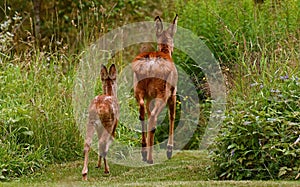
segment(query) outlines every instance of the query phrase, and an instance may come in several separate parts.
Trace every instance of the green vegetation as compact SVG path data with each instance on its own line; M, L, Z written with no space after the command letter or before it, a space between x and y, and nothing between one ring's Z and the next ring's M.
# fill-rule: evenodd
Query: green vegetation
M214 158L217 174L220 178L225 179L299 179L300 175L300 153L299 145L293 143L299 138L299 129L300 115L299 108L300 88L299 86L300 82L298 78L300 76L299 71L291 77L286 76L276 77L267 85L253 84L251 90L257 96L251 101L236 100L235 105L228 112L222 129L219 136L216 141Z
M13 177L33 172L48 163L55 160L60 161L73 160L78 157L78 152L81 148L82 142L72 116L71 99L73 69L68 69L66 74L63 73L63 68L61 62L53 56L40 53L28 58L26 62L18 61L15 59L3 59L0 69L1 95L0 99L1 103L0 122L1 143L0 154L0 163L2 171L1 175L2 179Z
M33 4L17 0L9 0L0 5L0 180L7 181L21 177L21 182L30 184L37 182L43 184L45 180L50 183L77 181L81 185L80 179L81 161L83 142L74 118L72 95L76 72L80 68L79 63L87 47L105 33L124 24L153 19L158 14L166 21L171 21L176 11L179 15L178 25L194 32L204 41L221 64L228 91L227 100L227 109L219 135L210 149L211 161L207 160L207 154L183 152L163 164L142 168L131 168L112 164L112 174L104 177L91 168L91 183L96 184L99 177L108 181L102 184L131 184L136 181L146 185L154 174L153 185L165 184L184 185L190 180L196 181L213 179L254 180L282 179L287 180L300 180L300 143L294 143L300 135L300 66L299 62L300 50L300 1L266 1L260 4L254 4L252 0L232 1L228 0L218 1L198 1L194 0L167 2L137 0L109 2L87 1L70 1L58 2L50 0L40 5L40 25L37 25L36 15L32 9ZM190 149L197 149L208 120L210 105L208 89L203 90L205 83L204 75L191 59L182 52L174 49L174 62L193 77L202 107L198 127L192 139L185 148ZM139 144L139 133L127 127L134 122L128 121L119 125L117 139L130 147ZM132 54L138 54L138 46L133 46L116 54L111 61L117 64L119 72L133 59ZM133 115L137 115L137 110L133 97L121 98L128 103ZM165 138L165 126L157 131L157 142ZM210 182L201 184L234 186L235 182L221 183ZM101 92L98 82L97 87L95 93ZM264 186L277 186L274 182ZM258 183L249 182L253 187ZM28 180L23 176L31 176ZM138 175L142 170L143 176Z
M299 144L294 144L300 134L300 121L299 108L300 90L299 86L300 68L299 60L300 48L299 39L300 35L299 24L300 16L299 11L300 1L282 2L278 3L270 1L255 6L252 1L245 1L236 2L224 1L207 2L203 1L197 2L192 1L182 4L182 21L185 27L191 29L201 37L219 59L223 67L229 89L226 116L219 135L211 149L214 153L213 158L217 178L223 179L233 179L237 180L246 179L300 179L300 156Z

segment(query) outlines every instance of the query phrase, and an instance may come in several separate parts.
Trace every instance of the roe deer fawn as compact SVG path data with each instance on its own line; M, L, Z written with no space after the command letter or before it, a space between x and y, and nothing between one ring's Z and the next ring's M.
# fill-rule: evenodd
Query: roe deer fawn
M97 131L98 138L99 154L97 167L100 168L101 164L102 157L104 161L104 172L109 174L109 167L106 158L107 153L110 145L113 140L118 121L119 115L119 108L117 98L117 86L116 81L117 71L114 63L110 68L108 73L106 66L101 65L101 73L102 86L103 94L95 97L91 102L89 109L89 117L87 125L86 138L84 146L84 166L82 172L83 180L87 180L88 166L88 155L92 141L95 130Z
M176 103L177 80L178 78L177 70L171 56L173 51L173 38L177 28L177 20L178 16L177 14L172 23L167 30L163 30L163 23L158 15L155 19L156 34L158 46L158 51L152 52L145 52L140 54L133 60L132 65L134 80L134 95L139 105L139 118L141 122L142 130L142 148L141 152L143 160L150 164L153 164L153 156L152 156L154 140L154 135L156 128L157 118L160 113L167 104L169 109L169 135L167 147L167 157L170 159L172 155L173 143L174 126ZM148 129L145 121L145 103L148 117ZM154 106L150 111L150 104L153 100Z

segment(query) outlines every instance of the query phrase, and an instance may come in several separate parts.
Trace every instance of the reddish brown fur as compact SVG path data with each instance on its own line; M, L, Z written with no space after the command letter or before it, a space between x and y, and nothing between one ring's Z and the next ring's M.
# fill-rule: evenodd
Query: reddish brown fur
M97 167L100 168L101 166L101 160L103 157L105 167L104 168L104 173L109 173L109 167L106 158L107 153L110 145L114 138L119 116L119 108L117 98L116 81L116 77L117 73L114 65L112 65L108 74L106 67L104 66L101 67L101 75L103 91L103 94L95 97L91 102L89 109L89 121L87 125L86 139L84 147L84 166L82 172L83 180L87 180L88 166L88 154L92 142L92 138L96 129L98 135L99 155Z
M139 111L142 128L142 151L143 160L153 164L153 156L152 156L154 140L154 135L158 116L167 103L169 108L169 116L170 124L167 157L171 159L173 144L174 123L175 117L175 113L177 81L178 77L176 68L171 56L173 49L173 38L176 31L177 19L177 14L173 22L167 30L163 30L163 26L159 17L155 18L157 31L156 33L159 51L153 52L145 52L138 55L132 62L132 67L134 74L134 91L135 97L140 107ZM148 115L148 129L144 121L146 110ZM154 107L150 109L150 102L154 99Z
M154 58L159 57L167 60L171 62L173 62L172 57L170 55L160 51L157 51L153 52L144 52L138 55L133 61L134 62L138 60L142 60L146 58Z

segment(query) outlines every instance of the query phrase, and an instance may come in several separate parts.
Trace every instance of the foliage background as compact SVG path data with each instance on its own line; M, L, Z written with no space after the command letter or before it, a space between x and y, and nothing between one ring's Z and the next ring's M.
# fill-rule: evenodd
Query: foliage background
M211 149L212 171L218 179L299 179L300 167L299 160L299 143L295 143L300 133L299 96L300 18L300 0L278 1L268 0L257 4L250 0L234 1L227 0L205 1L188 0L184 1L158 1L132 0L108 2L92 0L43 1L36 0L30 1L6 0L0 4L0 125L0 180L6 180L37 172L40 168L52 163L58 163L75 160L81 157L83 141L76 126L72 106L72 92L76 70L85 47L107 32L124 24L138 21L151 20L158 14L168 22L174 17L175 12L179 14L179 25L192 31L204 41L219 61L222 67L228 90L228 99L226 115L220 133ZM200 69L194 66L194 62L179 50L175 50L173 58L176 64L186 70L188 74L193 74L202 107L198 129L185 149L197 149L209 115L209 89L205 82L205 78ZM132 146L139 144L139 138L136 133L126 129L126 124L120 124L118 138ZM138 53L138 46L133 46L116 55L112 62L117 63L120 72L129 58ZM166 130L162 128L157 131L157 141L164 138ZM132 101L133 114L138 111L133 100ZM39 7L39 13L37 18L37 8L33 7Z

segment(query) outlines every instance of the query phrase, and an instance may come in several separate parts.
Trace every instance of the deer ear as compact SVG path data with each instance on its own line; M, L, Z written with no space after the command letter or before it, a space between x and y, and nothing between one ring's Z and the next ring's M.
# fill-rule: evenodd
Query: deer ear
M159 16L158 15L155 19L156 34L157 35L159 35L163 30L163 25L161 20Z
M109 70L109 75L110 79L115 80L117 76L117 70L115 66L115 64L112 64Z
M100 75L102 80L104 80L108 78L108 74L107 69L102 63L101 68Z
M178 15L177 13L173 21L173 22L168 29L168 31L172 37L174 36L177 30L177 25Z

